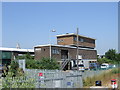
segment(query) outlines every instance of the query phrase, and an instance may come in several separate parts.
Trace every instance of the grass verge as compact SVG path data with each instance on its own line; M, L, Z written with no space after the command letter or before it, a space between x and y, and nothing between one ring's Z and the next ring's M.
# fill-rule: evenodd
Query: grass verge
M106 87L110 86L111 80L112 79L117 79L119 82L120 83L119 79L120 81L119 76L120 78L119 74L120 76L120 68L113 68L113 69L105 71L105 72L99 75L94 76L92 77L88 77L85 79L83 79L83 86L86 87L95 86L95 81L101 81L102 82L102 86L108 86Z

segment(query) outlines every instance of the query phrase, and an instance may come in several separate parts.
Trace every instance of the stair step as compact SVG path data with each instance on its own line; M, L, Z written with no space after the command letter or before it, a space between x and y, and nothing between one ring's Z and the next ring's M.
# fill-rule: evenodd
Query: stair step
M64 60L61 66L61 70L63 70L66 65L68 64L66 63L68 63L72 60L68 59L70 60Z

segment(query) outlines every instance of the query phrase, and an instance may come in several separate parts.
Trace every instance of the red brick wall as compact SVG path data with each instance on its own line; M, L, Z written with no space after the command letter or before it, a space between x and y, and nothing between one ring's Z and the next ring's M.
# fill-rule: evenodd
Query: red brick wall
M60 45L68 45L75 44L76 46L77 42L75 41L74 40L74 36L64 36L62 37L57 37L57 44ZM80 42L79 40L79 44L80 46L89 47L95 48L95 43L90 43L96 41L93 39L82 37L80 37L84 39L84 42ZM63 42L58 42L58 40L63 40Z
M76 48L72 48L60 47L52 47L52 50L54 48L55 50L55 48L59 49L60 54L59 52L59 54L52 54L52 57L58 59L56 60L61 60L61 54L61 50L68 50L70 58L72 59L76 59L76 55L77 49ZM82 55L82 58L85 59L97 59L97 51L95 50L84 50L86 49L82 50L84 49L79 49L79 55ZM49 52L49 47L41 47L41 51L39 50L35 50L35 59L37 59L37 60L42 58L43 57L50 57Z

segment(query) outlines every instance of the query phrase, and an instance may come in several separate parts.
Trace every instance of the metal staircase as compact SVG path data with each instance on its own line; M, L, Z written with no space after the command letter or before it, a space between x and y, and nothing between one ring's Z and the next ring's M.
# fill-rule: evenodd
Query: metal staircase
M61 65L60 69L63 70L67 64L72 60L69 59L64 59Z

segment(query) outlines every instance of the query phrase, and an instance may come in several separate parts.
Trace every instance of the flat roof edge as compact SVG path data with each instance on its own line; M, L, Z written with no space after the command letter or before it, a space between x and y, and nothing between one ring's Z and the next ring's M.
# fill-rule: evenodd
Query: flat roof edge
M76 35L75 33L68 33L70 34L66 34L56 35L56 37L60 37L67 36ZM77 35L79 36L86 38L92 39L95 40L97 39L93 38L81 35Z
M12 48L8 48L0 47L0 51L13 51L26 52L34 52L34 49L22 49Z
M57 47L70 48L76 48L76 47L68 45L50 45L53 46ZM48 44L44 45L39 45L34 47L34 48L45 47L51 46L49 45L51 44ZM90 50L95 50L97 49L85 48L80 48L78 49Z

